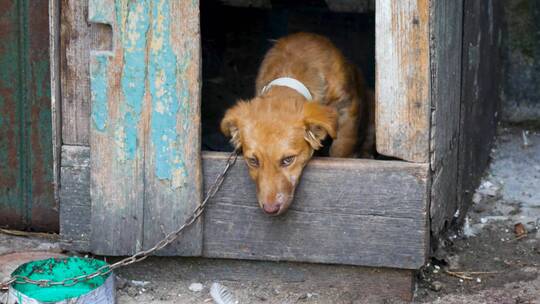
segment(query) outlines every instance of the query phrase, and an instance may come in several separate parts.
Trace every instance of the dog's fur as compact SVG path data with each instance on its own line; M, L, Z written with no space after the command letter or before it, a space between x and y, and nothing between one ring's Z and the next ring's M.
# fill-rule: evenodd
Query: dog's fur
M314 151L322 148L322 142L328 135L333 139L329 153L331 157L352 157L356 156L369 157L374 154L374 102L373 93L367 88L363 77L356 67L348 62L337 48L326 38L319 35L307 33L298 33L279 39L267 53L259 70L256 82L256 91L258 96L249 101L240 101L226 112L221 124L222 133L231 138L231 142L237 149L241 148L251 176L256 183L259 205L268 214L276 215L285 212L292 201L295 189L304 167L313 155ZM265 93L261 95L262 88L276 78L291 77L303 83L309 89L314 101L309 101L297 91L285 86L273 86Z

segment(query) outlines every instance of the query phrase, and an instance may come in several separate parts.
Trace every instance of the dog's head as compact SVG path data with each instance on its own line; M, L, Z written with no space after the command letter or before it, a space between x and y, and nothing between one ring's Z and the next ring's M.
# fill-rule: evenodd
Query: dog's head
M268 97L264 98L258 97L250 101L240 101L233 107L226 112L221 124L221 129L224 134L231 138L231 143L238 149L242 149L244 158L249 169L249 174L256 184L257 198L260 206L267 214L276 215L284 213L292 202L296 186L302 173L303 169L312 156L314 151L322 147L322 142L328 135L335 139L337 126L337 114L334 109L314 102L307 102L301 98L289 100Z

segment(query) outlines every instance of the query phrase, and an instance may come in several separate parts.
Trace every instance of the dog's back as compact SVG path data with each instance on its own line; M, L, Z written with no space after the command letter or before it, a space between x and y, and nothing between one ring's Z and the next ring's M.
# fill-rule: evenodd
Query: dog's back
M367 87L363 76L356 66L350 63L346 59L330 40L323 36L310 33L297 33L279 39L267 53L260 67L256 82L256 93L260 93L263 87L273 80L282 77L292 77L302 82L310 91L313 96L314 101L336 108L340 116L341 139L348 142L352 140L356 142L352 148L348 145L332 145L339 149L332 156L347 156L360 155L364 157L372 156L374 152L374 95Z

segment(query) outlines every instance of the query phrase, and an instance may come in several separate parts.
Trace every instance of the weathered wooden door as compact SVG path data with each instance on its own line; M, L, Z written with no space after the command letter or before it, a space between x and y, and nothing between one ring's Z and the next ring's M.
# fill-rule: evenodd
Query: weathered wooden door
M151 247L168 233L181 225L201 201L202 183L200 149L200 51L199 1L171 0L90 0L88 4L88 22L110 25L112 32L112 50L91 50L90 59L91 117L90 121L91 213L92 235L90 239L91 252L98 253L120 255L130 254L138 250ZM183 234L179 244L167 248L160 254L189 255L200 255L202 248L202 226L200 221Z
M43 0L0 1L0 227L54 231L58 230L58 207L54 198L53 181L53 163L50 85L49 52L48 0Z

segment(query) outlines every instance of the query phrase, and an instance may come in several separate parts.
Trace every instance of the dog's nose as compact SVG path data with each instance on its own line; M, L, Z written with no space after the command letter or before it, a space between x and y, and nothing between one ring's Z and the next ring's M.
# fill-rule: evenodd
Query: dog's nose
M282 205L278 203L272 204L264 203L263 206L263 210L268 214L275 214L279 212L281 206Z

